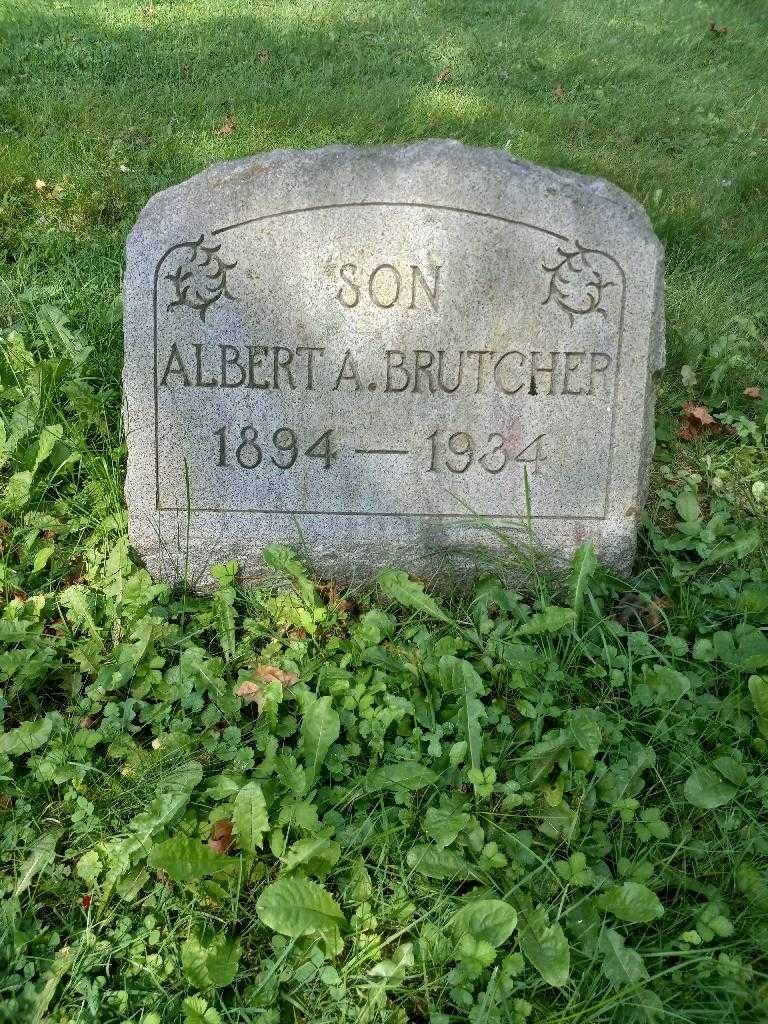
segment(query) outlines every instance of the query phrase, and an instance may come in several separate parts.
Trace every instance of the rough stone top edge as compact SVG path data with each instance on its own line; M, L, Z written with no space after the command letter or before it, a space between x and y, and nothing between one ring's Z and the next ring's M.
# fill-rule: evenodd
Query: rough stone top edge
M655 251L659 260L663 255L663 247L642 204L618 186L602 178L584 175L565 169L547 167L523 160L500 148L467 146L458 140L446 139L425 139L406 143L375 146L334 145L312 149L275 149L211 165L191 177L155 193L143 207L127 239L126 246L127 251L141 235L145 226L165 207L179 202L187 194L204 187L213 188L222 186L257 167L261 168L318 163L340 157L362 160L387 158L393 161L429 157L459 158L478 169L484 167L531 180L538 178L543 186L559 188L566 196L583 195L607 202L621 211L632 226Z

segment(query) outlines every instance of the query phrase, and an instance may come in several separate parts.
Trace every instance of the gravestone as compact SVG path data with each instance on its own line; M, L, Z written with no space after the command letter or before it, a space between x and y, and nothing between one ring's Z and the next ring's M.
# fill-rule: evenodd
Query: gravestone
M663 366L662 250L640 205L605 181L532 166L494 149L472 149L447 140L396 147L278 151L215 167L150 199L128 239L125 285L125 412L129 454L126 490L132 543L155 577L206 586L210 564L236 559L246 581L263 577L262 549L276 541L303 548L319 575L361 580L390 564L420 576L459 578L479 562L472 551L495 552L530 539L562 558L589 539L605 562L625 571L631 566L652 448L655 378Z

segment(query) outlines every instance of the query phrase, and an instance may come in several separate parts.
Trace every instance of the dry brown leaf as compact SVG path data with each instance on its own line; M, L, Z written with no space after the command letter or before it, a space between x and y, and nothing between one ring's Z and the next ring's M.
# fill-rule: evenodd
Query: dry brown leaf
M436 75L436 82L441 83L445 81L451 74L450 68L445 67Z
M254 673L256 678L265 683L274 682L278 682L285 686L290 686L294 684L298 678L297 674L285 671L275 666L267 665L256 666Z
M46 193L47 185L43 179L39 178L35 182L34 189L40 194Z
M706 406L689 402L683 406L680 416L680 427L678 431L678 437L683 440L693 440L698 437L709 427L716 425L715 420Z
M227 854L234 844L233 831L233 825L230 819L220 819L213 823L211 836L208 841L207 846L216 852L223 855Z
M235 689L235 694L248 703L256 703L260 713L264 701L266 685L273 682L279 683L284 687L292 686L299 678L295 673L287 672L275 666L267 665L259 665L253 671L254 679L242 683Z
M680 426L678 430L678 436L681 440L692 441L706 434L710 435L717 434L732 436L738 433L733 426L719 422L711 414L710 410L705 406L690 402L683 406L680 416Z
M270 60L270 55L268 51L262 49L258 55L261 62L265 63Z
M562 84L558 83L552 91L552 95L555 101L561 101L565 96L565 91Z
M713 34L717 36L723 36L727 34L728 30L727 26L722 25L718 26L714 21L710 21L709 26L709 31Z
M669 606L670 602L666 597L658 597L651 599L638 592L627 592L621 596L616 607L615 617L618 622L627 629L635 631L642 630L651 634L656 634L663 631L662 609Z
M235 122L232 118L228 116L220 127L216 130L216 134L220 136L227 136L233 133L235 126Z
M317 587L329 606L338 614L345 615L352 611L355 607L355 602L347 598L340 595L335 583L331 582L319 582Z
M247 681L240 684L235 690L235 694L247 702L260 702L263 697L263 689L258 683Z
M86 715L80 719L79 724L80 728L88 730L93 728L97 724L98 720L98 715Z
M762 396L762 389L757 386L754 386L745 388L743 393L745 397L753 399L760 399Z

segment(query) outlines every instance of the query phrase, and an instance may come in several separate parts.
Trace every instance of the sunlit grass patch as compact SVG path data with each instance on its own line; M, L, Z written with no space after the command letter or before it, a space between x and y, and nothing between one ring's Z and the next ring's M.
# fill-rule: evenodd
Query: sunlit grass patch
M0 745L0 1020L76 1024L326 1021L533 1024L762 1021L766 1002L768 643L766 184L765 18L755 5L727 2L712 13L692 2L562 2L297 3L79 0L68 4L4 3L0 93ZM662 380L656 462L635 577L624 581L598 568L588 547L556 573L523 544L470 593L433 594L395 571L372 589L343 593L317 583L302 564L278 549L268 555L282 586L244 592L222 566L217 594L201 597L155 585L129 555L121 490L126 446L120 422L122 248L127 232L149 196L213 163L270 148L400 141L440 134L613 180L643 202L667 252L668 369ZM713 422L686 441L679 436L685 404L701 405Z

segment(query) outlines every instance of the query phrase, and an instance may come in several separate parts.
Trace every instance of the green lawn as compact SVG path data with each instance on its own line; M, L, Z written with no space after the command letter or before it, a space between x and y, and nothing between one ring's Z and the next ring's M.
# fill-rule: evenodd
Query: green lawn
M743 389L768 388L768 8L757 0L706 5L688 0L366 0L87 2L0 0L0 892L0 1021L66 1024L226 1024L341 1021L390 1024L768 1023L768 400ZM534 563L519 594L487 578L471 598L428 594L393 570L369 593L341 595L313 580L284 549L265 555L290 586L243 593L225 566L215 595L203 598L154 585L128 552L121 492L125 452L120 423L122 245L140 209L153 193L216 162L271 148L391 142L444 136L613 180L644 203L667 252L668 367L662 386L654 478L635 577L621 581L602 570L585 547L569 570L553 575ZM677 436L684 403L707 406L715 422L688 441Z

